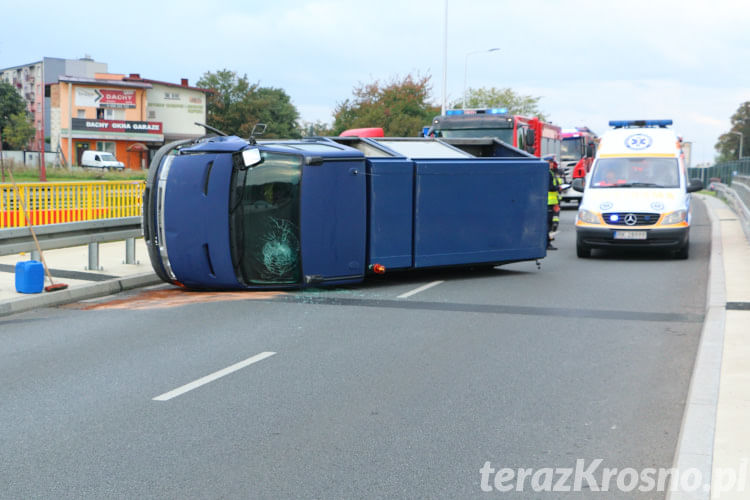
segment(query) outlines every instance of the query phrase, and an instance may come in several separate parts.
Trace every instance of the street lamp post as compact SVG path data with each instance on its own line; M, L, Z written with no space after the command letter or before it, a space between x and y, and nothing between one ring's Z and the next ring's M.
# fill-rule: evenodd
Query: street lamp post
M448 12L448 0L445 0L444 9L444 17L443 50L443 67L442 96L441 115L445 115L446 111L447 95L447 34Z
M738 159L742 159L743 155L742 156L743 144L743 135L741 132L731 131L728 133L739 135L740 139L739 140L739 144Z
M464 81L463 104L463 108L466 109L467 97L467 84L468 64L468 60L470 55L474 54L490 52L499 51L501 48L489 48L491 49L480 50L476 51L468 52L465 57L465 70Z
M0 129L0 162L1 182L5 184L5 172L3 159L2 140L2 129Z

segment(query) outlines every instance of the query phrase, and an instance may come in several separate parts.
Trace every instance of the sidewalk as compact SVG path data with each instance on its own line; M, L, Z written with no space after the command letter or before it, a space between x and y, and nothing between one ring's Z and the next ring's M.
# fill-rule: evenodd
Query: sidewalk
M748 463L750 459L750 371L750 245L746 239L737 215L720 201L706 195L705 201L720 223L725 287L725 319L720 381L713 448L712 499L746 499L750 497L750 483ZM727 491L733 481L744 481L744 491Z
M142 238L137 238L136 243L136 264L125 264L125 242L102 243L99 247L99 260L100 270L87 270L88 260L88 246L43 251L55 283L64 283L69 286L66 290L28 294L17 293L15 287L15 265L18 261L30 259L30 254L0 256L0 317L37 308L58 305L116 293L126 289L161 283L152 270L145 245ZM45 286L50 283L45 277Z

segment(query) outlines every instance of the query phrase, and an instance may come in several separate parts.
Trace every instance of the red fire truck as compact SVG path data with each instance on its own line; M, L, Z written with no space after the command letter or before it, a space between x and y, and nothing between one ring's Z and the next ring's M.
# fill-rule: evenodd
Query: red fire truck
M534 117L526 117L519 115L511 115L506 108L492 108L490 109L461 109L447 110L445 115L435 117L424 134L449 139L484 138L490 137L499 139L505 143L539 157L554 154L559 160L561 150L562 128Z
M584 127L566 128L562 130L562 145L560 159L560 167L563 177L566 186L562 193L562 201L580 201L582 194L574 190L568 186L574 178L583 177L588 173L591 167L595 153L597 137L595 133L585 126Z
M579 165L585 169L585 173L589 172L595 153L595 147L597 138L596 134L587 127L577 127L575 128L566 128L562 130L562 147L560 161L560 165L565 175L566 182L572 181L574 168Z

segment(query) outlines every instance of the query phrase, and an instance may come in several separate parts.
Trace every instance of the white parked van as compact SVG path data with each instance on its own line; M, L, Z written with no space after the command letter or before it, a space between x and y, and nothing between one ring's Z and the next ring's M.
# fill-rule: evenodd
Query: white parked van
M615 128L602 135L592 168L585 179L575 179L573 188L583 193L576 221L577 255L582 258L589 257L593 248L658 248L672 251L676 257L684 259L688 257L691 216L690 193L704 188L699 180L690 181L687 177L680 138L669 127L672 120L637 120L633 121L611 121L609 125Z
M88 150L83 152L81 162L81 167L95 168L99 168L107 170L113 169L122 170L124 169L124 164L116 159L114 155L107 152Z

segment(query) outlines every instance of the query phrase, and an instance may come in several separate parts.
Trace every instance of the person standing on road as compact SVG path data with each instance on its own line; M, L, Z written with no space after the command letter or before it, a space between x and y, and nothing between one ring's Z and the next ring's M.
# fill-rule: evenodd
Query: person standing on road
M551 242L552 239L550 234L556 231L559 225L560 201L560 187L561 183L557 173L557 164L554 155L546 155L543 159L547 161L549 165L549 181L547 207L548 230L547 247L548 250L558 250Z

